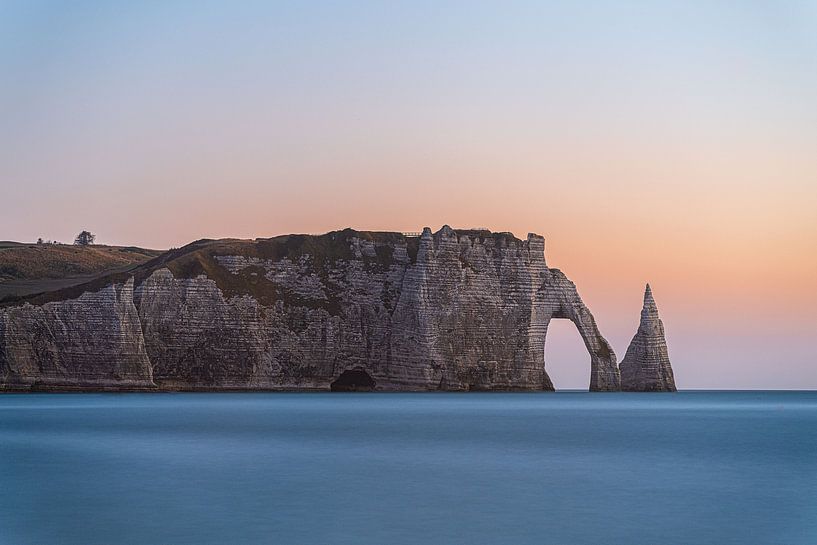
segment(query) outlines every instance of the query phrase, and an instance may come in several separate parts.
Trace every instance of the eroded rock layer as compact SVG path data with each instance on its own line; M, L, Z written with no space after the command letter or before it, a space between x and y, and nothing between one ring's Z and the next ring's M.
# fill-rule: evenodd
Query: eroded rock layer
M623 391L676 391L675 381L668 354L663 323L659 316L657 307L649 284L647 284L644 299L639 328L634 336L620 365L621 375L621 386Z
M543 237L531 234L523 241L508 233L444 228L433 234L427 227L420 236L347 230L318 236L294 235L251 241L200 241L161 256L126 275L117 275L80 289L44 294L0 308L0 388L147 388L197 390L261 389L329 390L332 384L386 390L553 390L544 366L544 343L551 318L571 319L576 325L591 356L591 390L619 390L620 382L616 357L575 288L562 272L545 265Z
M152 368L146 351L137 309L133 303L133 279L128 279L123 284L111 285L94 292L87 292L75 299L51 302L38 306L27 304L0 310L0 389L132 389L153 388Z

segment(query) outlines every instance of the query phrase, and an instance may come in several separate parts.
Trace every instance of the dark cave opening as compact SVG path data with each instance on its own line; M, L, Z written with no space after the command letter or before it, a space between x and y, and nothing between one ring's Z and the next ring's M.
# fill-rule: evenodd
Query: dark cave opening
M359 369L345 370L335 381L331 383L331 391L350 392L357 392L370 391L374 390L375 385L375 381L364 369Z

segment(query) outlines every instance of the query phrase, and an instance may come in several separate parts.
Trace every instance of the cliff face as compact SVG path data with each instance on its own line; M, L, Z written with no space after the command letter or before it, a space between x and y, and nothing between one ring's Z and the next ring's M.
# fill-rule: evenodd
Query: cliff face
M647 283L639 327L628 348L625 356L620 365L621 373L621 386L623 391L676 391L674 377L668 355L663 323L658 314L658 310L649 284Z
M154 387L151 367L144 344L137 310L133 303L133 280L129 279L122 284L108 286L96 292L84 293L75 299L47 303L41 306L25 305L0 310L0 389L56 388L61 389L137 389Z
M509 234L484 231L456 231L446 226L434 234L426 228L420 236L346 230L319 236L293 235L253 241L203 241L161 256L126 276L119 275L86 289L46 294L0 309L0 388L22 389L35 385L46 388L276 389L317 389L371 387L380 390L550 390L554 388L545 370L544 347L549 321L555 317L573 320L591 356L591 390L619 390L620 382L616 357L572 283L559 270L546 267L543 238L533 234L521 241Z

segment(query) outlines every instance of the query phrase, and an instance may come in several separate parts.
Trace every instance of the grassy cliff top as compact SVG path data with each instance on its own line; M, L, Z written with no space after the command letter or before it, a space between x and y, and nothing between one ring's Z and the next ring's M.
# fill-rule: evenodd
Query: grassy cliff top
M102 245L82 246L55 244L29 244L2 242L0 246L0 282L18 280L59 279L71 276L88 275L126 266L143 263L160 254L158 251L132 247L101 246Z
M236 285L243 279L234 277L217 263L216 255L236 255L274 261L287 257L293 260L308 254L318 265L354 257L350 245L351 238L369 240L378 245L405 244L416 255L418 237L406 237L399 233L362 232L346 229L319 235L287 235L253 240L235 239L202 239L181 247L164 252L127 247L50 245L0 243L0 306L13 306L28 302L35 304L75 298L87 291L96 291L112 283L120 283L133 276L137 285L158 269L167 268L177 277L189 278L204 274L213 279L228 293L258 292L257 286Z
M75 246L27 245L4 248L0 242L0 272L4 264L18 286L24 281L24 289L2 291L4 283L0 281L0 306L18 305L27 302L35 304L74 298L87 291L96 291L112 283L123 282L132 276L137 286L159 268L167 268L178 278L192 278L203 274L216 281L220 288L228 294L250 293L267 302L279 298L260 276L232 275L217 263L217 256L234 255L273 261L288 258L294 261L307 255L318 271L337 261L354 259L351 240L358 239L374 243L376 255L362 257L367 266L386 268L391 264L393 246L404 245L412 263L416 258L420 242L420 236L395 232L361 231L346 229L318 235L295 234L255 239L202 239L162 253L144 249L100 246L80 247ZM522 243L510 233L494 233L483 229L453 230L444 226L458 237L467 236L473 240L493 239L497 244ZM3 252L12 252L4 259Z
M115 272L127 270L142 264L159 255L160 251L131 247L103 246L102 245L82 246L51 244L28 244L4 241L0 243L0 302L9 298L15 299L33 294L58 291L68 287L87 283L96 278L103 277Z

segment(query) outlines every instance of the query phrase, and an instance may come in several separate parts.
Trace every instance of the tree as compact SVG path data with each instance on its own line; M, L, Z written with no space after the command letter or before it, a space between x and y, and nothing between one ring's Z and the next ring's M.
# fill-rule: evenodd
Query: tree
M92 245L94 242L96 237L97 236L88 231L84 230L76 236L74 243L76 245L85 246Z

